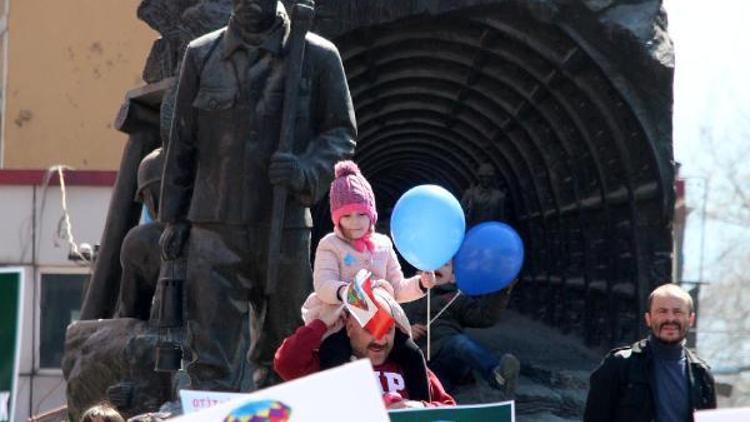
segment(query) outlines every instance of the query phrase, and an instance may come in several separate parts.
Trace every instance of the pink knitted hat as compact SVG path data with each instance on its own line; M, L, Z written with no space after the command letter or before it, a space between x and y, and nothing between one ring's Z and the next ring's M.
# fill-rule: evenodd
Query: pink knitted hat
M338 226L340 218L346 214L354 212L361 212L365 213L369 216L371 224L374 225L377 221L377 214L374 196L372 189L369 183L361 173L357 165L352 161L347 160L338 162L334 167L335 175L335 179L331 184L329 196L332 220L335 226Z

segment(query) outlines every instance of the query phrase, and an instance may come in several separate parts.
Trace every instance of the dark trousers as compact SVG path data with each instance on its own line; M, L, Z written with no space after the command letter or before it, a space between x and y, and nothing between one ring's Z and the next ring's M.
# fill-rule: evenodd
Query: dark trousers
M268 239L267 229L244 226L210 225L194 224L191 230L189 243L186 288L187 343L193 354L193 359L187 366L191 389L240 391L243 363L247 359L258 368L271 368L275 351L284 338L292 334L301 323L300 308L312 287L312 275L309 257L310 247L310 229L283 230L282 250L276 294L269 296L264 293ZM250 336L241 335L249 330Z
M466 334L457 334L449 337L444 340L438 352L429 362L429 366L438 377L445 388L449 393L453 391L456 385L468 377L472 371L479 373L487 382L494 382L492 371L499 363L497 358L489 351Z

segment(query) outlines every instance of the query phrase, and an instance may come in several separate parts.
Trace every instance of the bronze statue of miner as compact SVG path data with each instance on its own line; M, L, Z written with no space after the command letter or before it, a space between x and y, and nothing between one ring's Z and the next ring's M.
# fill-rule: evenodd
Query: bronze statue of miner
M284 90L284 66L291 23L282 4L274 0L233 0L233 13L227 26L192 41L187 48L180 72L174 118L169 140L162 187L160 219L166 225L160 243L165 261L187 253L186 307L187 341L194 359L186 367L192 389L239 391L245 354L256 368L253 377L258 388L267 385L275 348L299 325L299 308L312 286L309 256L312 220L309 208L325 194L332 179L333 163L354 154L356 126L352 103L340 56L334 44L314 34L307 33L301 79L298 90L292 153L276 153L282 117ZM273 184L286 187L289 193L284 217L278 286L270 296L264 291ZM241 330L247 330L250 321L250 345L243 344Z

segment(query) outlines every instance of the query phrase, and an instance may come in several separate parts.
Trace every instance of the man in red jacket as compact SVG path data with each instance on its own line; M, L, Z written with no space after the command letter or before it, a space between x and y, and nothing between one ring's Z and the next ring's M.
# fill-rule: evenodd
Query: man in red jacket
M378 339L360 325L354 317L345 312L343 307L334 315L315 320L300 328L292 335L284 340L275 355L274 368L281 378L286 381L320 371L319 347L327 330L340 318L345 319L345 327L355 358L370 358L376 376L380 381L384 401L388 409L440 406L456 404L454 399L446 393L438 378L427 368L421 355L419 361L415 362L413 353L421 353L412 340L409 322L400 306L393 300L389 300L384 296L389 294L381 289L375 289L375 298L381 308L394 318L395 323L385 335Z

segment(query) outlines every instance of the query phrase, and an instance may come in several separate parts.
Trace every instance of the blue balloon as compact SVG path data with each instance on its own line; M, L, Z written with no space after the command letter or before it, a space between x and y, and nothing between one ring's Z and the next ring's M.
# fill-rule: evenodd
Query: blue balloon
M474 227L467 232L463 243L454 259L454 272L458 289L469 295L477 295L491 293L502 289L511 283L518 274L522 266L524 258L524 248L522 240L516 231L506 224L498 222L485 222Z
M396 247L406 261L420 270L431 271L440 267L450 260L459 248L463 240L465 232L465 217L459 202L448 190L436 185L420 185L409 190L400 197L391 213L391 234Z

